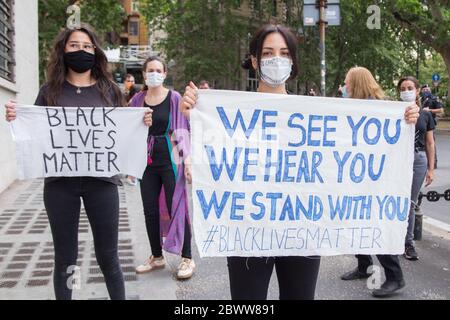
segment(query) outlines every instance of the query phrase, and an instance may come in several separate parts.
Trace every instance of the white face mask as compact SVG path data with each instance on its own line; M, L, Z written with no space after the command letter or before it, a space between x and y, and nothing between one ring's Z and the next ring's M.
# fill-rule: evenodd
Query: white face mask
M410 91L403 91L400 93L400 97L402 101L408 102L412 102L416 101L416 91L412 90Z
M165 75L162 73L154 72L150 72L152 73L146 73L146 82L145 82L147 86L152 88L157 87L158 87L163 84L165 79Z
M277 87L283 84L287 81L290 76L292 69L292 62L290 58L280 57L276 56L278 57L269 58L261 60L261 80L267 84L272 87Z

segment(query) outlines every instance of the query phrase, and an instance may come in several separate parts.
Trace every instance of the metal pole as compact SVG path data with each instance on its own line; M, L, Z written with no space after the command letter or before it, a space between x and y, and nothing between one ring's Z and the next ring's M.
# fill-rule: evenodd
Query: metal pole
M420 42L418 42L417 45L417 52L416 69L416 79L419 80L420 61Z
M325 9L327 4L327 0L319 0L320 20L319 18L320 38L320 42L321 60L320 64L321 74L321 90L322 96L326 96L326 63L325 40L326 18L326 13Z

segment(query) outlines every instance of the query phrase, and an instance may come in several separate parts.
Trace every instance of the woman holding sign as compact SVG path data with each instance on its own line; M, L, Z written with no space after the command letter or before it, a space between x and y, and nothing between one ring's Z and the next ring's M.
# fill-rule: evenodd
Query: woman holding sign
M411 194L411 205L409 213L408 226L405 244L405 251L404 255L407 260L418 260L418 255L415 249L414 244L415 207L418 200L419 192L424 180L426 180L426 187L432 183L434 174L435 152L435 145L433 133L435 125L431 112L422 109L418 120L416 126L413 172L413 180ZM420 106L420 85L417 79L411 76L400 79L397 88L401 101L415 102Z
M377 99L375 100L385 99L384 92L369 70L363 67L353 67L348 72L345 81L345 85L342 90L343 98L366 99ZM372 292L373 296L378 297L383 297L391 295L405 286L405 282L399 260L398 255L377 255L378 259L385 270L386 280L380 287ZM367 269L374 264L371 255L356 255L358 262L358 266L353 270L348 272L341 276L341 280L352 280L369 278L372 274ZM415 113L409 117L407 112L406 117L407 122L412 123L416 123L419 116L418 112L419 108L415 103L414 105ZM414 103L414 100L409 102Z
M136 273L146 273L158 269L164 268L166 263L161 249L182 256L177 275L177 279L189 279L193 274L195 265L191 252L191 234L185 184L185 174L184 159L190 151L189 142L189 123L179 108L180 94L163 86L167 73L167 65L163 60L157 57L150 57L144 63L142 70L146 85L143 91L137 94L131 101L131 107L147 107L153 110L153 125L149 128L148 145L148 165L145 171L140 184L147 232L150 243L152 254L144 263L136 268ZM167 236L162 248L161 244L161 236Z
M316 283L320 264L320 257L271 257L267 258L253 257L227 257L232 300L266 300L270 279L275 266L280 290L280 299L314 299ZM277 25L265 25L255 34L250 44L250 51L251 57L242 64L243 68L247 69L251 67L255 69L261 80L257 92L268 93L287 94L285 81L295 78L298 72L297 55L297 41L295 36L288 28ZM189 110L195 106L197 99L197 87L191 82L185 93L181 105L185 114L189 117Z
M320 257L286 256L288 257L271 257L267 258L253 257L228 257L228 265L231 294L232 299L266 299L270 280L274 267L276 269L279 287L279 299L314 299L316 285L320 263ZM258 92L264 93L287 94L286 81L295 78L298 72L297 57L297 44L296 37L288 28L277 25L265 25L256 32L250 44L250 51L251 57L242 64L244 68L254 68L260 78ZM191 109L195 107L198 97L197 87L191 82L188 86L181 102L181 108L188 118ZM406 118L412 122L416 119L418 110L414 108L409 108L406 113Z
M77 270L78 244L78 227L82 200L92 229L96 258L105 279L106 284L111 300L125 300L125 291L124 280L118 256L119 198L118 194L119 176L109 178L99 177L54 177L45 179L44 190L44 202L51 228L55 252L54 275L54 287L56 299L67 300L72 298L72 289L71 280ZM64 29L57 37L48 64L48 82L41 88L35 104L39 106L84 107L109 107L126 105L120 90L112 80L112 76L107 70L107 58L100 48L96 35L86 27L75 29ZM16 119L15 101L10 101L6 106L6 120L11 121ZM147 111L144 121L147 126L151 126L151 111Z

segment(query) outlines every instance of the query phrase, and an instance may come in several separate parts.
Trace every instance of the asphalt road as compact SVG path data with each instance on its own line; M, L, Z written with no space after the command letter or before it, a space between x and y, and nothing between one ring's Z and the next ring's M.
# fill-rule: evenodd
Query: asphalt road
M435 171L435 181L428 187L421 190L425 193L432 190L441 193L450 188L450 135L437 135L436 138L437 149L438 167ZM440 221L450 224L450 201L446 201L442 199L437 202L430 202L424 199L421 206L422 210L424 214Z

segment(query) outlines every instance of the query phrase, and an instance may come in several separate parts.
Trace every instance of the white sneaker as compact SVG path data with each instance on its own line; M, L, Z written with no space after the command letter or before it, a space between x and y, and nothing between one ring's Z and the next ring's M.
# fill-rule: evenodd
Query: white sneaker
M181 262L178 268L177 278L180 279L189 279L193 275L195 267L196 267L195 263L193 259L183 258L182 258Z
M153 255L145 261L144 264L140 265L135 269L137 274L141 274L149 272L157 269L161 269L164 268L166 263L164 257L155 258Z

